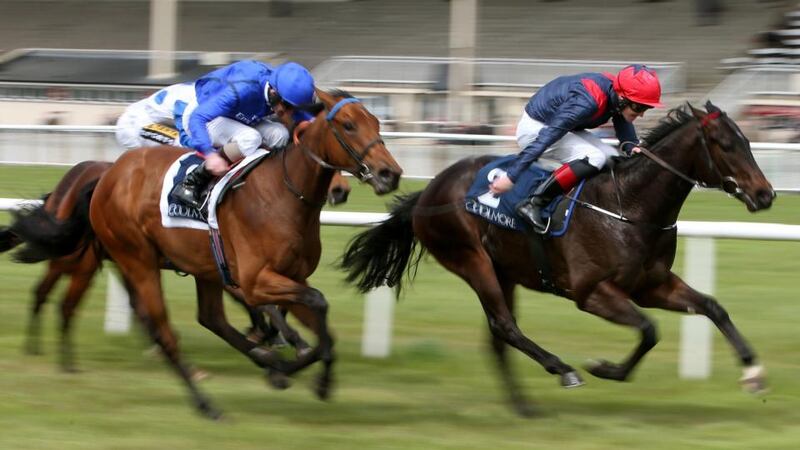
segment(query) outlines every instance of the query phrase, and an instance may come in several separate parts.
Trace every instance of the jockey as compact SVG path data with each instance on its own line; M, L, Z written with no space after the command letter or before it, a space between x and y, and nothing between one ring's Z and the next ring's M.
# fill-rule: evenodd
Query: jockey
M175 110L175 124L180 133L180 141L182 145L196 150L206 160L173 189L172 194L183 203L196 208L202 206L199 197L202 188L215 176L220 176L228 170L230 162L251 155L261 146L272 149L284 147L289 141L289 128L302 121L312 119L312 115L295 107L313 103L314 93L314 79L306 68L294 62L288 62L274 68L262 62L243 60L218 69L198 79L194 84L196 99Z
M496 178L490 186L490 191L498 195L510 190L519 176L533 162L543 155L563 163L535 191L532 196L516 205L517 212L534 226L534 230L541 233L546 232L546 224L541 216L541 210L557 196L567 192L585 178L595 175L604 167L608 157L615 155L617 151L586 130L603 125L611 119L624 152L638 152L638 140L633 122L651 108L660 107L661 87L655 71L639 64L625 67L616 74L587 73L559 77L546 84L531 97L517 126L516 136L521 152L505 174Z
M164 88L146 98L129 105L118 119L116 125L116 138L119 145L127 149L132 149L142 147L162 145L180 145L178 138L167 130L156 127L150 130L150 125L164 125L174 129L174 112L176 104L186 103L195 97L193 83L181 83Z

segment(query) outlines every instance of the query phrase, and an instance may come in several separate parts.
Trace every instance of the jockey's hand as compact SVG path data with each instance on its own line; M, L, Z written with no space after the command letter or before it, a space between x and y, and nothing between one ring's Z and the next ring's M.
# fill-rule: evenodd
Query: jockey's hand
M639 146L635 146L631 148L630 153L632 154L637 153L641 153L642 151L640 147Z
M489 185L490 192L496 195L502 194L508 191L513 188L514 183L505 174L496 178Z
M228 171L229 166L227 161L221 156L215 152L206 156L205 166L207 170L211 173L216 176L220 176L224 174Z

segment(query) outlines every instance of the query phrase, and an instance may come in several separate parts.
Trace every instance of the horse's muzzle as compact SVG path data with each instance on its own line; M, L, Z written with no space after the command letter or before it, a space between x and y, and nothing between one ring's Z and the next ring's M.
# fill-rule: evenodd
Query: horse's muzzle
M755 212L770 208L774 199L775 199L777 195L775 191L771 189L760 189L752 196L742 191L737 192L734 196L741 201L745 203L749 212Z
M377 195L382 195L392 192L398 188L401 173L385 168L379 170L369 181Z

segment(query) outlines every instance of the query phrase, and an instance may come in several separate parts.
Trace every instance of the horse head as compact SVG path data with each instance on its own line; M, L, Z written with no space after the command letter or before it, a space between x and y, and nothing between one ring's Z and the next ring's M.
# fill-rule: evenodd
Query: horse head
M692 113L699 122L703 139L708 153L705 164L698 170L700 180L711 186L718 187L744 203L750 212L769 208L777 195L757 164L752 154L749 141L731 118L708 100L705 106L706 111L701 111L689 105Z
M338 171L334 175L328 189L328 203L333 206L342 204L346 202L352 189L345 177Z
M327 168L346 171L372 186L376 194L381 195L394 191L398 186L402 170L388 150L380 136L380 127L378 119L368 111L359 100L342 91L328 93L318 89L317 96L323 107L316 120L328 124L320 138L322 142L315 151L321 152L319 163Z

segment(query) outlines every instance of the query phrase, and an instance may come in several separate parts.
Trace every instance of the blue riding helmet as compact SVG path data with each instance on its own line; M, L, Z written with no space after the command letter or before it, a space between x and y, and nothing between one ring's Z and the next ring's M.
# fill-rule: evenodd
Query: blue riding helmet
M271 74L269 80L270 87L274 89L284 101L294 106L312 103L314 94L314 81L312 76L308 70L300 64L292 62L287 62L277 67Z

